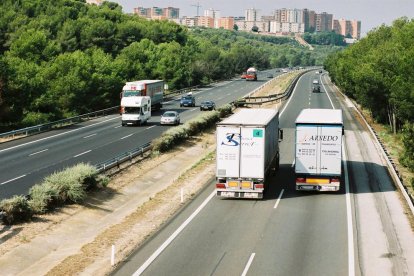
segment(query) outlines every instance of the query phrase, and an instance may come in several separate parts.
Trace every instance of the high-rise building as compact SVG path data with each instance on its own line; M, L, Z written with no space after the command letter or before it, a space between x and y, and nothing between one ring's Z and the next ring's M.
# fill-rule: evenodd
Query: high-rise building
M311 10L305 9L304 10L304 15L305 32L314 32L316 28L316 12Z
M318 32L332 31L333 23L333 15L325 12L324 12L320 14L316 14L316 23L315 30Z
M356 39L360 39L361 26L361 22L356 20L352 20L341 19L337 20L333 20L333 30L337 33L342 35L346 37L350 37Z
M247 9L245 12L246 21L260 21L259 15L259 11L257 9L251 8L252 9Z

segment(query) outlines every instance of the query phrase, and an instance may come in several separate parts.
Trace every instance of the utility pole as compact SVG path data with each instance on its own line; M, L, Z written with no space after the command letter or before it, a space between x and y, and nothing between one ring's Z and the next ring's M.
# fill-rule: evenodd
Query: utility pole
M196 5L194 5L194 4L190 6L196 7L197 9L197 18L199 15L199 8L202 7L198 1Z

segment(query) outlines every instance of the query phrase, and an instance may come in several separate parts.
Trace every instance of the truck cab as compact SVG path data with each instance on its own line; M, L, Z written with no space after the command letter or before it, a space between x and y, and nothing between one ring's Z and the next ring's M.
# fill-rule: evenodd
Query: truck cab
M146 124L151 117L151 98L148 96L130 96L128 97L123 97L121 101L121 106L122 126L129 125L141 125Z

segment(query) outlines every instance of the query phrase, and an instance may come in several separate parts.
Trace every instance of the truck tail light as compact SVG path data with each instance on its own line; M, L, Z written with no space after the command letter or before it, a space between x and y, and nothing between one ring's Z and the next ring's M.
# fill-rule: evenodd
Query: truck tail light
M256 184L254 185L255 189L263 189L264 188L264 184L262 183L258 184Z
M306 183L306 178L299 177L297 178L296 179L296 183Z
M332 178L331 181L331 183L339 183L340 181L340 179L338 178Z
M225 189L226 187L224 183L216 183L216 188L219 189Z

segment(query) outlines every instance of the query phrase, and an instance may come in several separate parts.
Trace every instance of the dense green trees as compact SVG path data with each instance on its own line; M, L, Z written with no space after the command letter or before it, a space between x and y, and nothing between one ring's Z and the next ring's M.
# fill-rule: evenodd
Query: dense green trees
M100 6L87 5L84 0L2 0L0 4L0 128L7 126L13 128L41 123L117 105L119 101L119 94L124 82L139 79L164 79L171 89L186 87L231 77L253 66L262 69L278 67L321 64L326 50L311 52L297 44L293 39L268 36L235 31L204 29L189 29L168 21L151 21L122 13L122 7L115 3L107 2Z
M326 68L330 73L332 79L346 94L355 99L364 107L370 110L374 118L380 122L389 124L390 128L395 132L403 130L405 150L403 162L413 168L414 136L413 128L414 120L414 21L402 18L395 21L392 26L382 26L368 33L367 37L344 51L329 56L325 64Z
M324 45L328 45L345 46L346 44L343 36L334 32L324 32L308 33L308 32L303 35L304 40L311 44Z

